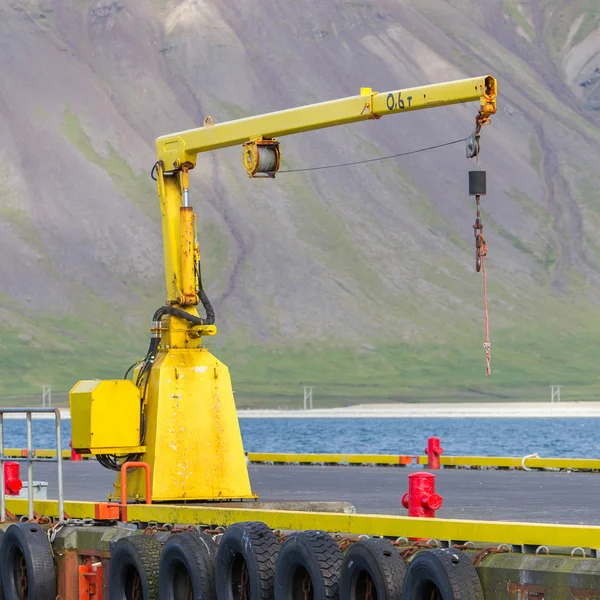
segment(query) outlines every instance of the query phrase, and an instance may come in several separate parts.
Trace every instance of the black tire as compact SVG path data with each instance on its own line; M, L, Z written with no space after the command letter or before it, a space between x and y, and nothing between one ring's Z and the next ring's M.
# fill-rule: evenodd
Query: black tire
M8 598L15 599L23 597L23 587L21 583L23 577L26 581L26 600L55 600L57 592L55 565L52 550L45 530L37 523L25 523L12 524L8 527L2 538L0 557L0 578L4 595Z
M484 600L483 590L477 573L468 556L459 551L447 549L433 549L419 552L412 561L406 573L402 594L403 600L419 600L434 597L444 600ZM437 589L438 595L434 595Z
M160 600L215 600L216 596L214 575L217 546L210 536L195 532L185 532L172 535L163 548L160 560L158 583L159 591Z
M344 558L341 570L340 587L340 597L344 600L365 600L369 597L379 600L402 600L402 588L407 568L397 549L386 539L374 538L359 541L351 545Z
M162 549L162 545L151 536L135 534L121 539L115 544L111 554L108 581L108 595L111 600L131 600L135 586L139 589L143 600L158 600L158 580L159 562Z
M275 566L280 549L280 545L272 531L263 523L257 522L235 523L227 529L220 540L216 558L215 569L216 595L218 600L273 600Z
M339 596L339 583L343 557L337 543L327 534L321 531L305 531L295 533L288 537L282 546L277 563L275 577L275 600L304 600L307 596L309 600L337 600Z

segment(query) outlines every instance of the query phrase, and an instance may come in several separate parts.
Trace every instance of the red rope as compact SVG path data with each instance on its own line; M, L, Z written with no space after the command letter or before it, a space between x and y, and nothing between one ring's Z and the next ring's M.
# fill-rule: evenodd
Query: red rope
M486 355L486 376L491 376L491 348L489 332L489 321L487 297L487 282L485 260L487 249L484 241L483 246L481 260L482 265L483 283L483 295L485 319L485 342L483 345Z

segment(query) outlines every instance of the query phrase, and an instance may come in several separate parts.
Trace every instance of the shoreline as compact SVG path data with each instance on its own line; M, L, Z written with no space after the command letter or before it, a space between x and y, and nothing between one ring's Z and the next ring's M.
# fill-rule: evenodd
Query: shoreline
M514 403L487 403L483 404L469 403L425 404L362 404L345 407L306 410L292 409L238 409L237 414L240 419L281 418L320 418L393 419L480 418L600 418L600 402L570 402L556 403L528 402ZM4 420L25 420L25 414L4 414ZM59 408L61 420L71 420L70 412L68 408ZM43 419L54 419L53 415L48 413L34 413L34 420Z
M249 409L238 409L238 418L356 418L361 419L370 418L374 419L405 418L525 418L600 418L600 402L583 402L543 403L537 402L515 403L492 403L478 404L474 403L434 404L366 404L336 408L305 410Z

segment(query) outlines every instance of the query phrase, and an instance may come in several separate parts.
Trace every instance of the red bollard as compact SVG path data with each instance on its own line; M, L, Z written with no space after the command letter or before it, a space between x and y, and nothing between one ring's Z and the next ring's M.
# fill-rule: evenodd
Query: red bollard
M429 437L427 447L424 451L428 457L428 464L427 468L432 469L440 469L440 456L444 451L440 444L440 439L437 437Z
M18 495L23 486L20 476L20 464L17 462L9 461L4 463L5 495Z
M69 443L69 445L71 449L71 461L80 461L83 459L82 458L81 454L79 454L73 449L72 440Z
M402 497L402 505L408 509L409 516L414 517L422 517L435 518L435 511L441 508L443 501L441 496L435 492L435 475L424 472L413 473L408 475L409 485L409 492Z

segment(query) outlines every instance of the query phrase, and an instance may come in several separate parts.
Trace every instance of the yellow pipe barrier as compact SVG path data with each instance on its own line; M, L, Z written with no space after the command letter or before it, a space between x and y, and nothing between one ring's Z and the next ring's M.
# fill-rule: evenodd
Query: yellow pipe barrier
M439 461L443 467L500 468L513 468L552 469L600 471L600 459L567 458L501 457L457 456L442 456ZM250 462L259 463L283 463L316 464L393 465L397 466L412 465L427 465L428 461L427 456L394 455L375 454L371 455L357 454L311 454L253 453L249 452L247 455Z
M457 542L477 542L495 544L503 543L517 545L576 547L600 549L600 527L571 525L442 519L414 518L402 516L364 514L320 513L298 511L253 509L250 502L248 508L228 508L161 504L157 505L132 504L128 506L128 521L185 524L196 524L210 526L229 526L236 522L261 521L273 529L286 530L299 530L318 529L333 533L356 534L367 534L376 536L420 538ZM65 502L65 510L70 518L94 518L96 504L88 502ZM35 501L35 509L38 514L51 517L58 517L58 503L53 500ZM27 500L7 500L7 508L15 516L27 514Z
M288 463L311 464L319 463L338 464L365 464L401 466L413 463L415 457L411 456L398 455L356 454L300 454L260 453L253 453L249 452L247 455L249 462L262 463L272 462L275 463Z
M427 465L428 456L372 454L306 454L284 453L259 453L247 452L249 462L259 464L263 463L284 464L294 463L301 464L396 466L421 465ZM490 457L470 456L441 456L440 463L444 467L523 469L525 467L533 469L556 469L567 470L600 471L600 459L566 458L504 457L494 456ZM17 458L26 456L26 449L9 448L5 450L5 457L10 458ZM56 450L38 449L34 451L36 458L55 458ZM63 459L68 461L71 457L71 452L63 449ZM83 454L82 459L95 459L92 454Z
M22 458L27 456L26 449L6 448L4 454L6 458ZM56 450L50 449L34 449L34 457L39 458L56 458ZM62 456L63 460L71 460L71 450L62 450ZM95 457L90 454L82 454L82 459L90 459Z

